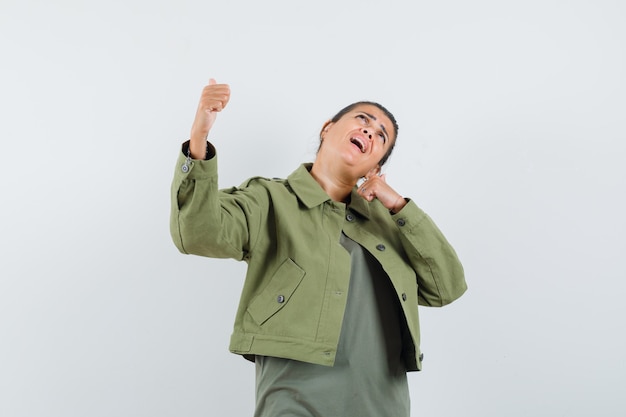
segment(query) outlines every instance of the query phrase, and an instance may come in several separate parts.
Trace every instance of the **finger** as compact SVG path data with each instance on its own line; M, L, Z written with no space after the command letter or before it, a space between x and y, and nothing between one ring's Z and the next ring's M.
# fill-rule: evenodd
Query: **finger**
M212 78L209 85L205 87L203 95L203 100L207 108L211 111L220 111L224 109L229 101L230 97L230 88L228 84L215 84Z
M218 112L222 111L228 102L228 96L226 95L221 95L219 96L211 99L207 102L209 110Z
M368 183L366 182L357 190L359 194L360 195L367 200L370 201L375 197L375 184Z
M206 99L222 99L230 94L230 88L228 84L216 84L214 79L211 79L210 83L203 88L202 93L202 97Z
M214 78L210 78L209 81L209 85L216 85L217 83L215 79Z
M360 195L361 197L367 201L370 202L377 198L375 194L368 191Z
M204 105L205 109L212 111L222 111L228 102L228 98L227 95L220 95L208 98L204 101Z
M368 172L365 177L366 179L367 180L368 180L374 177L378 176L378 175L380 171L380 167L378 166L377 166L368 171Z
M215 84L211 85L207 85L203 90L203 95L207 97L215 97L224 96L230 94L230 89L228 84Z
M227 90L221 95L220 100L222 107L222 109L225 108L228 103L230 99L230 91L227 86Z

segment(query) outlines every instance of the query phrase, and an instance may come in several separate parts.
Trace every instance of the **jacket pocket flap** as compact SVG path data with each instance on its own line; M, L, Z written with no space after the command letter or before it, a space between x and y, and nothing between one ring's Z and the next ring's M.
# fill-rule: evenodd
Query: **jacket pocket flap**
M281 265L272 277L269 283L263 291L252 300L247 310L257 324L261 325L280 310L286 305L305 275L305 271L300 268L293 260L287 258Z

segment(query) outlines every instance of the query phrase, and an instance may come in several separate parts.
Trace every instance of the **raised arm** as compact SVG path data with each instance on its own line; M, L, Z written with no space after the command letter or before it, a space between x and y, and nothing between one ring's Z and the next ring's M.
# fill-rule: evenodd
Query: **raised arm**
M222 111L228 103L230 98L230 88L228 84L217 84L216 80L211 78L208 85L203 88L194 121L191 129L189 150L191 158L196 159L205 159L207 146L206 140L211 129L214 123L218 112Z

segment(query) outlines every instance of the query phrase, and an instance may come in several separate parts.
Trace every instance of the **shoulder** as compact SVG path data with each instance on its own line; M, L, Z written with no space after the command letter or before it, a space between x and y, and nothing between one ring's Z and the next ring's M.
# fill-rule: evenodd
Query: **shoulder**
M244 181L237 187L233 187L230 189L230 193L239 193L251 196L257 196L257 198L264 198L261 196L265 196L271 200L286 198L288 194L292 194L285 179L277 178L270 178L262 176L255 176L249 178Z
M249 178L243 182L240 186L240 188L259 187L269 188L274 187L284 187L286 183L286 179L280 178L270 178L262 176L255 176Z

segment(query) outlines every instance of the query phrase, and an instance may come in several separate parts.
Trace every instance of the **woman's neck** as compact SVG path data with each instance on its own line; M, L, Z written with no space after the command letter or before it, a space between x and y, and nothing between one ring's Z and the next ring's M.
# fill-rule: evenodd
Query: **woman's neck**
M356 183L357 179L352 179L345 176L338 175L329 169L323 169L325 168L323 164L316 161L313 165L310 172L313 177L320 185L333 201L348 203L350 199L351 192Z

